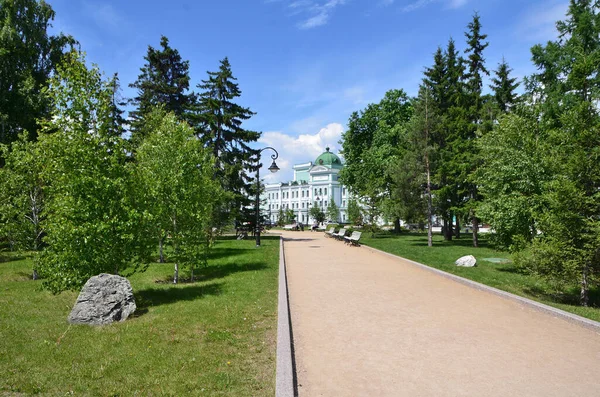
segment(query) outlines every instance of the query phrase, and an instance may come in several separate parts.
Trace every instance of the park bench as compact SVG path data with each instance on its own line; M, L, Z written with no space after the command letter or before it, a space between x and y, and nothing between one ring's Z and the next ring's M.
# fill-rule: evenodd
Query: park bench
M343 240L345 236L346 230L346 228L341 228L337 234L336 233L332 234L332 236L339 240Z
M335 226L333 226L331 227L327 230L324 232L326 237L330 237L334 235L335 231Z
M344 237L346 243L357 246L359 246L359 241L362 233L357 231L353 231L351 235L352 236Z
M291 230L298 231L299 229L299 225L297 224L288 224L283 226L283 230Z

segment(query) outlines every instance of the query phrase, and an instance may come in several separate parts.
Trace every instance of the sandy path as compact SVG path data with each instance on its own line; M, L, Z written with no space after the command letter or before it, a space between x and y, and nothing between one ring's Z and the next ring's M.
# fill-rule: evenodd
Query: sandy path
M418 268L403 261L326 238L321 233L301 232L284 232L290 301L297 373L299 396L600 396L600 333L539 312L512 301L462 285Z

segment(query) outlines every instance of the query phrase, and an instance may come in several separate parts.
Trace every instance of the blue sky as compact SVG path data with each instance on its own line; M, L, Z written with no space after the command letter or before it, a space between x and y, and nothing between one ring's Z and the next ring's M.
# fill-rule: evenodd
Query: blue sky
M148 46L158 47L160 36L164 34L189 62L193 87L206 77L206 71L217 69L221 59L228 56L243 93L239 102L258 113L245 126L263 132L262 144L274 145L280 152L280 174L269 176L269 180L289 180L292 176L291 165L312 160L329 145L337 153L339 140L351 112L365 107L368 103L379 101L388 89L400 88L415 96L424 68L432 64L432 56L438 45L445 46L451 36L460 50L464 49L464 32L475 11L479 13L490 44L485 54L488 68L492 71L504 56L518 78L533 73L529 50L531 46L556 37L554 22L564 17L569 0L211 0L172 0L168 2L155 0L47 0L58 13L53 28L71 34L80 41L89 61L97 64L108 75L119 72L125 97L135 94L126 86L136 79Z

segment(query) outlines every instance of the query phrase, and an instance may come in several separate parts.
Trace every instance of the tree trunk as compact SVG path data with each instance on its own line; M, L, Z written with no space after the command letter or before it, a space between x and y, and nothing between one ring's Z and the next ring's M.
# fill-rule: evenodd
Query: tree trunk
M478 220L473 210L471 210L472 216L473 237L473 246L477 248L478 246L478 235L479 225Z
M431 183L430 170L430 166L428 153L426 150L425 157L426 168L427 182L427 216L428 238L428 247L432 247L432 215L433 209L432 202ZM426 136L427 137L428 133Z
M455 232L455 237L456 239L460 239L460 221L458 217L456 217L456 224L454 232Z
M400 234L401 230L400 225L400 219L398 218L396 218L394 222L394 231L396 234Z
M443 221L444 221L444 239L447 241L452 241L452 235L453 237L452 229L452 225L451 216L446 215L446 216Z
M194 281L194 268L191 269L191 273L190 282L193 283Z
M587 307L589 303L589 287L588 282L589 264L586 262L583 267L582 272L581 286L580 297L580 302L581 306Z
M159 238L159 263L165 263L163 248L164 235Z
M176 214L174 214L173 219L173 249L175 254L175 258L177 258L178 251L177 238L178 240L177 233L177 219ZM179 274L179 267L177 262L175 262L174 279L174 284L178 284Z

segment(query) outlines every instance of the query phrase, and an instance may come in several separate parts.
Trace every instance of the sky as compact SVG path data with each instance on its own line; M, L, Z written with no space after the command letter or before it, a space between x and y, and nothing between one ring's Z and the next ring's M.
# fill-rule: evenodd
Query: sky
M118 72L125 97L132 97L136 93L126 86L136 80L149 46L158 48L161 35L168 37L171 46L179 51L183 59L189 61L192 89L207 77L207 71L217 71L221 59L228 57L242 93L238 102L257 113L243 127L262 132L262 137L255 147L274 146L278 151L280 172L271 175L263 170L267 182L289 181L293 179L292 165L312 161L329 146L336 154L340 149L339 141L352 112L362 110L370 103L378 102L389 89L403 89L410 95L416 95L424 69L433 63L433 54L439 45L444 47L452 37L461 51L466 47L464 33L475 12L481 16L482 32L488 35L489 45L484 54L488 70L493 71L504 56L518 79L535 72L529 51L532 46L556 38L555 22L565 17L569 0L170 0L47 0L56 12L53 29L73 35L86 53L88 62L96 64L108 76ZM265 151L263 162L267 168L271 163Z

